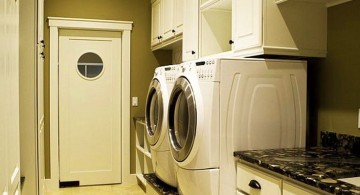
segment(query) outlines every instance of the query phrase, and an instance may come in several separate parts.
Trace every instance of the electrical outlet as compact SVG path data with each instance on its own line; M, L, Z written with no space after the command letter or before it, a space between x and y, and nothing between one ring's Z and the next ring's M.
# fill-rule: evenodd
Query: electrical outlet
M137 107L138 105L138 97L132 97L132 105L133 107Z

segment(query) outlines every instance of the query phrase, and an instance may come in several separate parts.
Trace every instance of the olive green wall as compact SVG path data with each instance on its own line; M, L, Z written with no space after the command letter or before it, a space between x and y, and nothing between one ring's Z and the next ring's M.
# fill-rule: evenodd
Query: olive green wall
M37 153L36 138L37 134L36 99L36 58L36 19L37 21L36 12L36 4L35 0L21 0L19 6L20 11L19 42L20 46L19 55L19 97L20 105L19 110L20 116L20 158L21 176L25 177L25 181L22 187L22 194L37 194L37 167L36 169L37 158L36 151Z
M147 90L155 68L160 64L164 64L171 63L171 56L161 54L161 52L156 54L152 53L150 48L151 12L151 7L150 0L45 0L45 18L50 17L85 18L110 20L133 21L134 25L131 35L131 96L135 96L139 97L139 107L131 107L131 118L134 116L143 116ZM45 65L45 111L46 153L46 177L50 178L50 168L49 161L50 157L49 144L49 69L49 28L46 22L45 31L46 54ZM135 145L134 126L133 120L131 123L131 139L132 149L131 153L134 154ZM135 164L135 156L131 156L131 172L134 172Z
M351 2L328 8L328 54L326 59L317 60L309 66L309 76L311 76L309 80L310 98L311 105L316 107L309 107L313 111L310 115L310 126L317 128L317 133L323 130L328 130L341 133L360 136L360 131L357 126L358 124L358 110L360 107L360 16L360 1L355 0Z

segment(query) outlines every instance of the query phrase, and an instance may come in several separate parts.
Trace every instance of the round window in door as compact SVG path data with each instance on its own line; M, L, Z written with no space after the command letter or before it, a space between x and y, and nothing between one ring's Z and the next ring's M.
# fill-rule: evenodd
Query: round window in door
M176 161L180 162L184 161L190 153L194 143L196 132L196 113L197 115L195 99L192 88L188 80L183 77L181 77L176 80L170 99L169 104L169 134L171 145L172 153Z
M96 79L100 77L103 72L104 67L103 66L103 62L100 56L92 52L87 52L80 56L80 57L77 64L77 68L78 72L83 78L90 79Z
M161 132L163 116L163 103L162 94L160 89L161 87L160 83L157 79L153 79L150 85L147 97L145 115L146 120L147 139L150 145L154 145L158 142Z

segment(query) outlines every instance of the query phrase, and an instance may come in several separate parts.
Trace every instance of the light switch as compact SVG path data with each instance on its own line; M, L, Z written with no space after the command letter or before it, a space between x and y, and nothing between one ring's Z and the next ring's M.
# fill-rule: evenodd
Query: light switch
M133 107L137 107L138 105L138 97L132 97L132 105Z

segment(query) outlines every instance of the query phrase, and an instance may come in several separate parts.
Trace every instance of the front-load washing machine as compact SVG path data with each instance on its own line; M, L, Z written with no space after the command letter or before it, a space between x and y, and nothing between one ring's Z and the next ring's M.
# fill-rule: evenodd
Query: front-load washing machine
M176 166L170 152L170 148L168 138L168 125L167 118L169 94L174 82L176 76L179 69L179 65L170 65L156 68L155 71L154 76L150 84L147 96L146 104L145 117L147 134L146 135L150 147L152 158L152 162L154 171L158 178L169 185L176 187L177 186L176 173Z
M233 155L233 151L256 149L278 148L301 147L305 145L306 83L306 61L271 60L257 59L212 59L203 61L184 63L182 72L176 80L170 97L168 114L169 126L169 136L172 154L179 168L177 174L179 192L186 195L197 194L236 194L236 163Z

